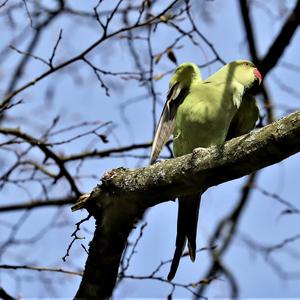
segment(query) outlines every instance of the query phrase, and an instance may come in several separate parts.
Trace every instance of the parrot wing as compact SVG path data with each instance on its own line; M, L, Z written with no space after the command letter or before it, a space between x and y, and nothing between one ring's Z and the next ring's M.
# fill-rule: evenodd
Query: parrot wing
M188 91L188 89L181 86L180 82L176 82L175 84L171 85L167 94L167 100L165 104L157 127L152 147L150 158L150 164L154 163L158 157L163 147L166 143L173 132L175 124L175 118L178 106L182 103Z
M228 132L226 137L226 141L228 140L242 135L248 133L254 128L259 116L259 109L256 100L254 96L250 94L244 94L241 104L239 108L235 114L230 124Z

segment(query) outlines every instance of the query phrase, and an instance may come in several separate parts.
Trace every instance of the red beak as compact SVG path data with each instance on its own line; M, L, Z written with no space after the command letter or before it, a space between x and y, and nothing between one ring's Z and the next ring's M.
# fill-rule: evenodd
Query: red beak
M262 80L262 76L260 72L259 72L257 68L256 67L253 71L253 72L257 79L258 77L259 81L259 85L260 84Z

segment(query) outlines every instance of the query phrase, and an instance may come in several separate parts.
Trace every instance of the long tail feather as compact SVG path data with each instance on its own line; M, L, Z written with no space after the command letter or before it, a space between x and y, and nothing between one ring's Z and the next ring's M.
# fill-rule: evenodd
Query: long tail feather
M176 273L180 260L181 257L184 250L187 239L186 236L186 220L187 216L185 215L186 211L184 208L184 205L185 199L179 199L178 202L178 208L177 225L176 246L172 262L168 276L168 280L171 281L174 277Z
M198 195L189 196L179 199L177 226L176 246L169 274L168 275L168 280L171 281L174 277L178 268L180 260L184 250L186 242L188 239L189 254L193 262L196 257L196 238L198 218L199 207L200 201L200 195L196 194Z
M194 197L196 198L190 199L188 207L189 213L189 217L186 230L186 234L188 241L188 243L189 255L192 261L194 262L196 258L196 244L197 228L199 212L200 199L200 195L198 195Z

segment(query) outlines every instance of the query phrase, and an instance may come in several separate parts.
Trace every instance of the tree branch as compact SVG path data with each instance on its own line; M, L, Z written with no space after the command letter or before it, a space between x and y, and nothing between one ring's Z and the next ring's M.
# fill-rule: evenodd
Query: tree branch
M58 179L63 176L64 176L69 183L72 190L78 198L81 194L74 180L71 175L66 168L63 161L61 159L57 154L48 147L48 144L40 140L35 138L30 135L23 132L18 128L0 128L0 133L6 135L12 135L21 139L27 142L33 146L37 147L43 152L45 156L46 161L49 157L50 158L56 163L60 170L60 173L57 179Z
M133 144L126 146L116 147L118 148L112 148L101 150L84 151L80 153L69 155L71 156L67 156L60 158L65 162L73 161L77 160L89 158L101 158L110 156L112 154L117 153L121 153L133 150L140 149L144 149L148 148L152 146L152 145L151 141L147 143Z
M15 300L15 298L14 298L7 293L1 286L0 289L0 297L1 299L10 300ZM4 4L5 6L5 3Z
M75 62L81 60L89 53L100 44L105 41L124 32L149 25L156 22L161 22L159 19L173 7L180 0L174 0L163 10L157 15L150 18L145 21L138 24L129 25L128 27L122 27L111 33L104 32L102 36L96 41L88 47L82 52L80 54L76 55L70 59L63 62L39 75L39 76L32 80L26 83L20 87L8 93L3 99L1 105L0 103L0 108L8 105L11 99L22 91L34 85L41 80L55 72L66 67Z
M269 49L268 52L263 59L260 64L260 69L263 75L267 73L276 65L278 61L282 56L284 51L289 44L292 38L300 23L300 0L298 0L296 5L287 19L276 38Z
M237 298L238 294L238 286L235 279L226 266L222 262L223 257L230 245L235 236L242 214L246 207L250 195L252 190L252 186L256 179L256 173L252 173L249 177L243 188L243 191L239 201L237 203L233 210L221 220L213 233L209 243L211 249L211 253L212 261L210 266L205 274L204 278L214 278L220 273L225 275L229 280L230 285L231 289L231 298ZM204 292L208 287L208 285L201 285L196 293L202 296ZM212 246L217 244L218 240L221 245L213 248Z
M212 186L244 176L260 169L276 163L300 151L300 110L257 131L229 141L224 145L207 148L197 148L190 154L174 159L167 160L148 167L136 169L129 169L121 168L112 170L104 174L101 185L97 186L90 195L84 195L72 210L76 210L85 207L96 219L96 228L93 240L90 246L89 254L80 287L75 298L90 297L110 297L115 284L120 260L128 236L136 220L141 217L145 210L150 207L177 197L187 195Z
M289 44L294 34L300 23L300 0L298 0L296 5L292 11L275 39L269 49L266 55L261 59L258 57L254 34L249 14L249 9L247 0L240 0L239 2L243 21L247 37L250 53L252 57L254 63L258 66L260 71L264 76L268 73L274 68L278 61L282 56L284 51ZM274 121L274 119L272 107L265 84L263 83L261 87L261 90L264 97L264 102L268 116L268 122L270 123Z
M62 273L70 275L82 276L82 273L78 271L72 271L59 268L41 267L37 266L23 265L13 265L1 264L0 267L0 269L4 269L19 270L19 269L35 271L42 272L40 271L53 272Z
M76 203L75 202L76 197L67 197L60 199L40 200L34 200L27 202L23 202L19 204L14 204L4 205L0 206L0 212L14 211L21 210L27 210L37 208L53 206L56 207L64 205L68 205Z
M248 44L249 46L249 50L253 61L258 67L259 65L259 69L261 72L260 61L260 60L257 53L257 48L255 40L255 36L253 31L252 24L250 18L250 14L248 4L246 0L240 0L240 7L243 21L247 37ZM267 117L268 123L272 123L274 121L274 117L273 108L268 92L266 86L264 82L262 82L260 89L262 93L263 97L263 100L267 114ZM267 70L262 73L266 75L269 70L267 72Z

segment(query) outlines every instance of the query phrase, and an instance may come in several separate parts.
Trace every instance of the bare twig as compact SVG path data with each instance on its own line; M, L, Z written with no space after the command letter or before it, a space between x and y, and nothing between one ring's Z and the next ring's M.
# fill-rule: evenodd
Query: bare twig
M0 8L4 7L7 3L9 0L5 0L0 6Z
M10 87L8 94L4 97L0 106L1 107L5 106L9 103L11 99L22 91L34 85L49 75L61 69L62 69L79 60L81 60L90 52L100 44L104 41L120 34L121 33L132 30L132 29L146 26L152 23L159 22L159 18L163 15L175 5L179 0L173 0L169 5L158 14L147 20L138 24L130 25L127 27L123 27L111 33L104 35L99 39L92 44L79 54L49 70L43 73L39 76L13 91L12 92ZM36 45L37 36L32 42L32 46L29 48L27 52L32 52L32 48ZM41 31L36 31L39 32Z
M76 229L75 230L71 235L73 238L68 247L66 253L62 258L63 261L65 262L67 258L70 254L70 249L71 251L72 246L76 240L84 239L84 237L79 237L78 234L79 230L80 232L80 228L81 224L87 221L91 218L91 217L90 213L87 217L81 220L74 225L76 225Z
M18 269L26 270L30 270L42 272L42 271L49 272L53 272L62 273L70 275L73 275L82 276L82 272L72 271L67 270L59 268L43 267L34 266L24 265L13 265L1 264L0 267L0 269L15 270L20 270Z
M38 200L33 200L28 202L24 202L19 204L15 204L1 205L0 208L0 212L5 212L23 210L31 210L37 208L54 206L54 207L66 205L74 204L77 198L75 197L65 197L67 198L57 199L50 199L46 201Z
M16 137L20 138L24 140L33 146L37 147L43 152L45 156L45 161L49 158L53 159L53 160L57 165L60 169L61 173L60 171L59 177L63 176L66 178L77 197L78 197L82 194L81 193L77 187L75 182L70 174L67 170L64 164L64 161L60 159L60 157L56 155L53 151L49 149L46 144L39 140L21 131L17 128L16 129L8 128L0 128L0 133L6 135L12 135Z
M56 52L59 44L62 38L62 35L63 31L64 30L60 29L59 35L57 40L53 48L52 53L49 59L49 62L50 68L53 68L53 60L55 57Z

